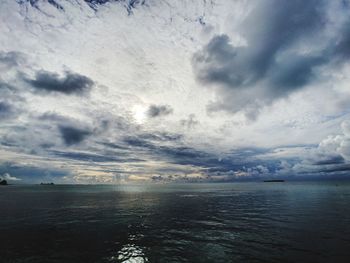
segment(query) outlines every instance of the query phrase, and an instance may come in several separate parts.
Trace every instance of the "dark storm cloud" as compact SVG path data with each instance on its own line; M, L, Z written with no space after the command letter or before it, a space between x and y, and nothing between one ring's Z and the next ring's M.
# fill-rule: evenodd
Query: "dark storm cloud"
M123 140L122 142L127 146L132 147L136 147L146 149L151 151L156 152L164 147L163 144L166 143L179 143L182 138L181 134L168 133L164 132L157 132L153 133L143 133L136 136L126 136ZM120 148L119 144L117 147Z
M16 92L16 88L6 83L0 81L0 119L8 119L12 121L16 119L15 117L19 115L22 112L26 105L25 104L25 100L21 95Z
M25 112L26 107L27 105L26 100L18 90L18 88L0 80L0 119L6 119L9 121L15 121L19 115Z
M36 74L35 79L24 79L29 83L35 88L40 91L49 92L58 92L70 95L71 94L76 94L81 95L89 91L94 85L94 81L87 77L79 74L68 71L66 71L62 77L59 74L46 71L38 71Z
M177 141L179 140L184 136L180 134L167 133L165 132L156 132L154 133L146 133L139 135L139 138L144 139L146 139L156 141Z
M138 147L150 149L154 149L155 147L155 145L153 143L146 140L135 137L128 137L124 139L124 143L128 145L129 146L134 147Z
M237 169L241 169L245 166L248 167L255 166L259 164L255 157L259 154L269 151L265 149L258 149L250 148L234 151L223 158L218 156L215 154L201 151L191 147L183 146L179 146L180 142L178 141L171 141L177 144L161 144L165 141L154 140L154 138L147 136L133 136L124 138L123 143L129 146L130 150L138 154L146 155L150 158L159 160L163 160L173 164L185 165L189 165L204 169L208 172L226 172ZM274 165L272 161L270 165ZM266 161L267 165L268 161Z
M325 36L324 31L328 19L326 15L327 2L315 0L305 1L300 0L290 1L265 0L259 2L241 26L241 35L248 41L246 46L234 46L229 36L224 34L213 37L209 43L200 51L194 54L192 62L197 79L202 83L208 85L216 85L222 89L218 90L221 100L213 107L208 108L216 111L222 109L236 112L247 106L252 107L258 107L271 102L275 99L285 96L317 79L315 72L319 66L327 64L337 57L342 60L350 55L350 28L345 24L337 39L319 41L315 40ZM311 49L305 52L296 51L301 44ZM319 49L313 49L314 45Z
M49 121L61 123L69 121L69 118L58 114L54 112L45 112L45 113L39 116L38 119L42 121Z
M136 152L141 154L140 151L147 152L156 153L157 148L161 148L161 144L169 144L178 142L182 139L182 135L178 134L169 133L163 132L157 132L153 133L142 133L138 135L131 136L127 136L117 142L99 142L97 143L117 152L118 150L118 155L122 155L126 156Z
M151 105L147 111L147 114L150 118L154 118L168 115L173 113L173 109L168 105Z
M350 55L350 17L349 20L343 27L341 32L340 33L339 37L336 41L335 47L334 50L334 55L338 56L338 59L342 60L346 60L349 59ZM350 9L347 10L350 12Z
M127 158L129 157L122 158L114 156L93 153L79 152L70 152L56 151L52 151L52 152L55 156L62 157L73 160L84 161L100 163L107 162L116 162L120 163L131 162L140 162L145 160L134 158Z
M118 143L108 142L100 142L98 143L104 146L109 148L121 150L125 150L129 148L127 147L122 145L116 144Z
M9 51L11 52L6 52L0 51L0 68L1 70L4 66L5 67L8 69L10 68L19 66L25 60L23 54L19 52Z
M350 170L350 164L344 164L342 165L338 165L323 169L321 169L315 173L318 173L316 174L321 173L340 173L344 172L348 173Z
M0 81L0 94L2 95L6 93L7 94L11 93L15 88L7 83L2 81Z
M302 56L295 56L293 57L287 57L288 61L284 61L277 66L278 70L274 69L270 76L269 83L273 89L273 93L271 95L275 95L276 97L285 95L290 93L290 92L302 87L311 81L315 77L313 71L315 66L322 65L326 59L321 57L316 57L308 56L310 57Z
M81 143L87 136L91 135L91 131L71 126L59 126L59 130L61 134L62 138L64 142L67 146L71 146L72 145Z
M11 106L8 104L4 102L1 102L0 100L0 119L4 119L10 117L10 115L11 115L13 111Z
M314 165L326 165L339 164L343 164L345 163L345 159L340 155L335 155L331 156L327 156L326 158L322 158L314 163Z
M155 140L147 135L146 137L141 135L142 136L131 136L124 138L123 143L124 143L130 147L142 149L147 151L151 154L158 155L164 157L196 157L197 155L195 150L191 148L186 147L170 146L168 145L166 146L159 143L158 139Z
M231 88L239 88L239 87L253 84L263 77L272 66L274 66L277 53L288 47L292 43L306 34L311 34L321 26L323 20L321 11L322 5L322 1L285 1L267 0L260 3L246 21L243 26L244 30L243 35L248 41L248 47L234 47L230 42L230 38L226 35L217 36L212 39L202 52L195 55L194 59L195 63L207 65L206 70L198 72L198 76L203 82L224 84Z

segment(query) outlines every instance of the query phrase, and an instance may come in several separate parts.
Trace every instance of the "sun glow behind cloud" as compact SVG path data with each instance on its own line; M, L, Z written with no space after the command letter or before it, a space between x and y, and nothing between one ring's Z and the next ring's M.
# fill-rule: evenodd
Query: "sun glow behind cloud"
M135 119L138 124L142 124L146 121L147 117L147 107L140 105L135 105L132 109L134 119Z

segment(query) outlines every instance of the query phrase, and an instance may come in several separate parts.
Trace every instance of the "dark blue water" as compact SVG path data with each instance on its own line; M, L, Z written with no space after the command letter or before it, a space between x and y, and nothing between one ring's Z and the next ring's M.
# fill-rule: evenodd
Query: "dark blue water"
M350 262L350 183L289 183L280 183L194 184L178 185L110 186L5 186L0 188L0 262L168 262Z

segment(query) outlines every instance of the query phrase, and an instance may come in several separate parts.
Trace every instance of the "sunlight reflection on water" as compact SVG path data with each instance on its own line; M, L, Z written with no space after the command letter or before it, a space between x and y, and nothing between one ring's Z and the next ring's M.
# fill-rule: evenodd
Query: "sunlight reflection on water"
M141 263L148 262L148 260L145 256L143 251L142 248L134 244L127 244L118 252L117 261L115 262L132 263Z
M142 247L138 246L132 242L136 240L140 237L137 235L130 235L128 239L130 242L126 244L118 251L116 256L111 256L110 262L134 263L143 263L148 262L148 258L146 257Z

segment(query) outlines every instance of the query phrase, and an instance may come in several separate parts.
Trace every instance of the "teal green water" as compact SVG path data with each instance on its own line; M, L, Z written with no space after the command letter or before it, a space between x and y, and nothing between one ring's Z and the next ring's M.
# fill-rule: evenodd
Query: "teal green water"
M5 186L0 188L0 262L350 262L350 183L321 182L291 183L279 183L181 184L105 186L58 185L52 186Z

